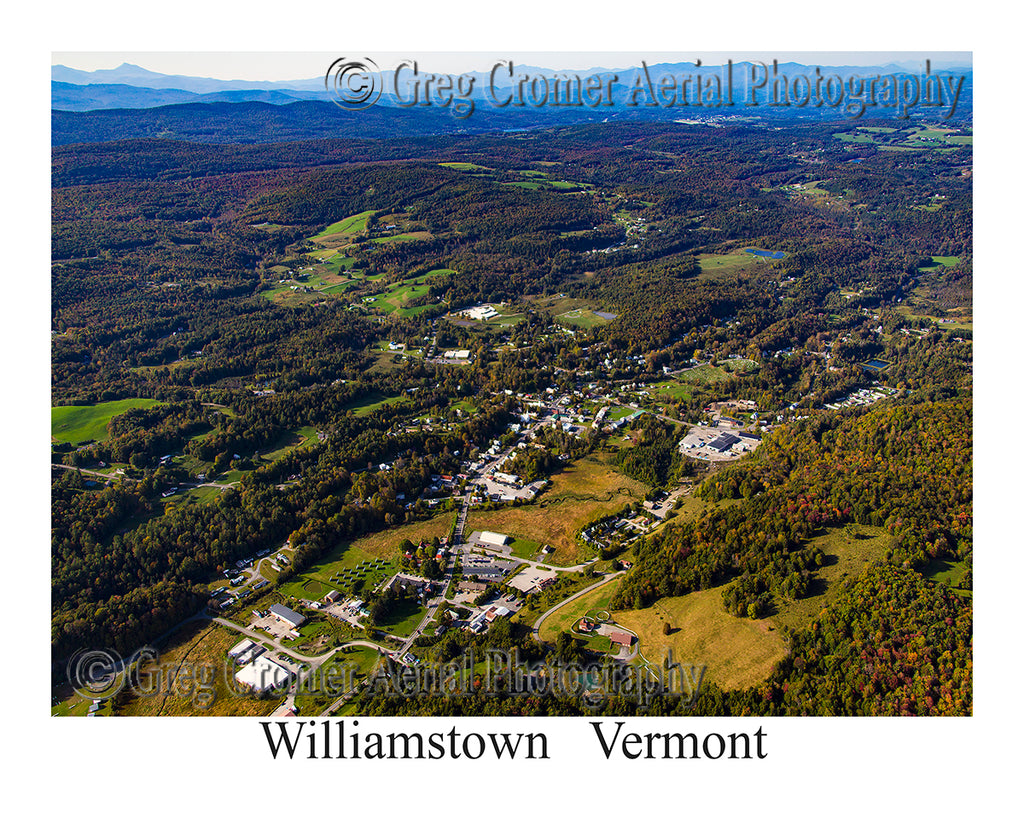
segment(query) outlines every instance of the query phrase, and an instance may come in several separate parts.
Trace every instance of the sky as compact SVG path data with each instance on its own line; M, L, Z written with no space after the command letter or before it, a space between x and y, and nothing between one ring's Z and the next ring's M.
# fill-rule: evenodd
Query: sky
M707 65L722 65L729 60L791 61L811 65L834 66L874 66L895 63L921 64L928 57L937 69L952 63L958 66L971 65L971 52L929 51L734 51L527 51L506 50L489 52L423 51L387 52L365 49L360 52L158 52L133 51L113 52L51 52L51 63L87 71L115 68L123 63L130 63L155 72L227 80L272 81L305 80L322 76L327 66L339 57L371 57L383 70L392 67L401 59L417 59L426 71L452 73L478 70L487 71L497 60L512 59L515 63L553 69L624 68L645 61L650 65L665 62L692 62L699 58Z

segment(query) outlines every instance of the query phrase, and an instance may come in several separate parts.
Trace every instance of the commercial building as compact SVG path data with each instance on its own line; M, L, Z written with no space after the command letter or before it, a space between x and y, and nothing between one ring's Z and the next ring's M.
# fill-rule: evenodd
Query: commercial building
M481 531L478 535L478 539L480 543L496 546L503 546L511 543L511 538L507 535L486 531Z
M234 677L239 684L257 692L273 689L286 685L291 679L292 673L281 665L265 656L260 656L237 672Z
M269 610L272 615L281 622L286 624L293 628L298 628L301 624L305 622L305 617L287 607L280 604L272 604Z

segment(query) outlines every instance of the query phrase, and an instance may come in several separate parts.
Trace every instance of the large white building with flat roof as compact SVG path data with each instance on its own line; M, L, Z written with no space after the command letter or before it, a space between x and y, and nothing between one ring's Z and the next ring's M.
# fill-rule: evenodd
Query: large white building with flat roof
M238 683L256 692L260 692L284 686L291 680L292 674L289 670L265 656L260 656L234 674Z

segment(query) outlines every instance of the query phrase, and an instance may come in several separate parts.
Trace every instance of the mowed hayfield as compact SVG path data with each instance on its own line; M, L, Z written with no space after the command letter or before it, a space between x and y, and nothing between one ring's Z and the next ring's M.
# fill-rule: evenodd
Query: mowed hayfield
M154 399L134 398L108 402L87 406L59 406L51 408L51 437L53 442L75 444L91 440L102 441L107 439L107 423L112 418L134 408L147 408L163 403Z
M376 211L368 210L350 216L330 225L311 238L311 240L329 246L335 246L340 243L346 243L353 237L365 230L368 218Z
M747 688L765 679L777 662L787 654L788 646L780 631L769 621L733 617L723 608L721 587L663 599L646 609L612 611L613 620L638 634L640 654L649 663L660 666L671 649L673 661L686 665L706 666L705 681L714 683L725 691ZM663 634L666 621L670 625L671 634Z
M746 253L743 248L726 254L699 254L698 261L701 271L700 278L715 278L727 276L765 264L772 261Z
M577 534L586 524L620 509L627 504L643 499L649 490L648 486L623 475L593 456L589 456L551 477L551 484L534 504L487 511L470 510L466 531L490 530L552 546L556 549L549 562L561 565L573 565L591 556L576 539Z
M133 716L264 716L273 712L281 699L261 699L234 694L226 678L228 670L226 653L230 648L243 639L245 635L223 627L210 625L206 622L195 622L187 625L170 636L167 645L160 647L159 661L143 669L142 679L146 679L157 692L147 696L127 694L125 704L118 708L118 714ZM175 673L181 674L177 685L171 685Z

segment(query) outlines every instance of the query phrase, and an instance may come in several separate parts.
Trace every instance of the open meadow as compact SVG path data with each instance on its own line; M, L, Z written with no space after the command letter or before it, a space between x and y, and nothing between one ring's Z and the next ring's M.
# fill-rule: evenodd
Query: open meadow
M595 456L589 456L551 477L551 484L533 504L487 511L472 509L467 522L467 531L489 530L553 546L555 550L550 562L561 565L572 565L591 556L575 537L588 523L622 508L627 504L643 500L650 488L618 472Z
M145 398L130 398L90 405L51 406L51 441L60 443L78 444L87 441L104 441L108 438L107 425L110 419L131 409L151 407L163 403L157 400Z

